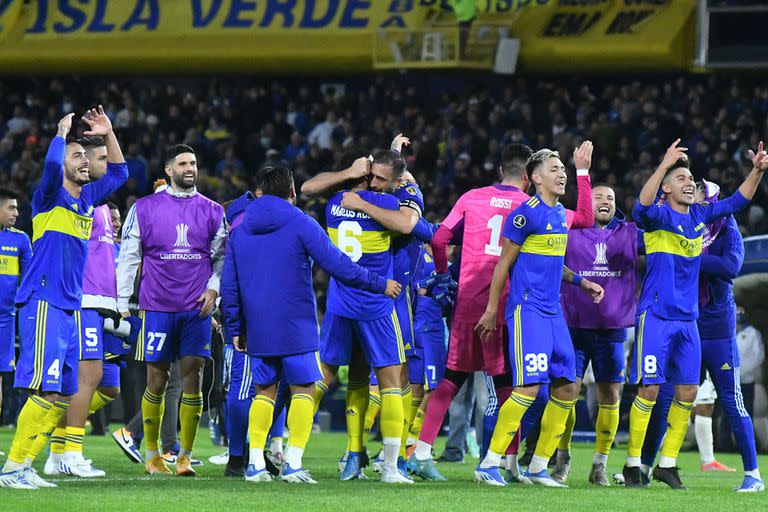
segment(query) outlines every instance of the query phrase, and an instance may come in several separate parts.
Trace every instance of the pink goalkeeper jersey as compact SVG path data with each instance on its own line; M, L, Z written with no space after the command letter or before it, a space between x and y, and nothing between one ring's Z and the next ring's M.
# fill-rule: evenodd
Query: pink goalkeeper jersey
M496 184L491 186L471 190L462 195L441 225L441 230L446 227L453 235L453 240L462 245L459 285L454 312L454 321L465 323L476 323L486 310L494 269L502 251L502 230L508 215L531 197L514 186ZM577 211L566 210L567 227L591 227L594 222L591 193L591 184L589 175L577 176L578 196ZM447 272L446 248L449 240L442 240L439 230L432 242L435 258L436 272ZM505 323L504 314L509 285L507 281L499 305L499 326Z

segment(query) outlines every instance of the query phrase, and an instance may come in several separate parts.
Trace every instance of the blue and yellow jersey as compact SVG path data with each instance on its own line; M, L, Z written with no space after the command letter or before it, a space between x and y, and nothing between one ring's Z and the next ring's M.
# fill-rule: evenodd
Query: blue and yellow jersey
M706 225L719 218L734 213L745 206L749 201L737 192L733 196L715 203L695 204L691 206L688 213L681 213L674 210L667 204L644 206L638 201L633 211L633 217L645 231L643 236L646 249L646 274L638 309L638 313L650 309L659 317L671 320L695 320L698 316L698 284L702 247L702 239Z
M79 198L73 198L63 186L63 166L66 143L62 137L54 137L47 153L41 181L32 198L32 211L33 233L32 242L33 256L28 270L24 275L16 297L16 304L21 305L29 301L33 296L46 301L58 308L68 310L80 309L84 270L92 224L94 208L106 201L110 194L119 188L127 178L127 164L108 163L106 174L99 180L82 186Z
M543 202L537 194L521 205L508 216L503 229L503 236L521 247L519 255L510 273L510 291L506 309L506 317L510 319L517 304L532 308L542 314L553 315L561 311L560 298L560 291L567 240L567 225L565 208L559 203L554 208Z
M421 242L413 237L409 236L395 235L392 243L393 247L394 267L394 279L402 284L404 288L409 285L413 279L413 275L421 246ZM424 206L424 202L422 193L416 184L407 183L395 190L394 195L398 200L400 207L407 207L413 209L422 217Z
M21 278L28 268L32 253L29 237L23 232L13 227L9 228L0 228L0 315L12 314L15 308L14 304L16 292Z
M340 207L343 191L330 198L326 208L327 231L334 245L361 266L388 279L393 279L392 237L391 232L364 214L345 209ZM327 302L327 311L349 318L363 320L374 320L392 314L394 301L384 295L376 294L344 285L332 278L329 286ZM376 193L369 191L359 191L359 195L366 201L382 208L393 210L399 210L399 202L393 195Z

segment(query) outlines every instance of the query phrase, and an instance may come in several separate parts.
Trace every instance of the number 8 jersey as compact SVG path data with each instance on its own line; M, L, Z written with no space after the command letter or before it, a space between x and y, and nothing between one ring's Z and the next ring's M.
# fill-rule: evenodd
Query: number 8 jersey
M326 208L326 216L327 230L333 244L358 264L388 279L393 279L393 258L391 248L392 233L365 214L345 209L341 205L344 190L333 196L329 201ZM385 296L346 286L331 278L327 297L327 311L340 316L358 320L375 320L392 314L394 304L394 300ZM392 210L399 210L399 201L395 196L365 190L357 192L364 200L381 208Z

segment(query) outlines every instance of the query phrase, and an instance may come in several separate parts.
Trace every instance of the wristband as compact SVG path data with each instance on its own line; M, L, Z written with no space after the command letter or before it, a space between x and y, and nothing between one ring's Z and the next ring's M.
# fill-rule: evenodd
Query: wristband
M577 176L588 176L589 174L589 169L577 169L576 174L577 172Z
M572 281L572 285L573 284L577 286L580 286L582 281L583 281L583 277L577 274L574 274Z

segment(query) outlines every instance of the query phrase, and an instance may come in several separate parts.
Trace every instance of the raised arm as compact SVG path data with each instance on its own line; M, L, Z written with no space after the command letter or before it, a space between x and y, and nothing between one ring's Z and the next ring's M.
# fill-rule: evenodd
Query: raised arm
M509 279L509 274L519 255L521 246L507 238L503 238L502 253L494 269L488 302L485 312L475 327L475 331L479 334L481 338L484 338L497 329L497 319L499 302L507 280Z
M95 204L103 204L111 194L120 188L128 180L128 168L118 141L113 130L111 122L105 113L103 108L100 104L97 109L89 109L82 118L91 128L83 133L89 136L100 136L104 137L107 153L107 172L103 177L89 185L93 191L93 200Z
M738 190L741 195L748 200L752 199L762 179L764 173L768 167L768 155L764 149L763 142L760 141L756 153L749 149L749 154L753 165L752 170Z
M647 208L654 204L660 186L667 171L681 158L685 155L687 148L681 147L677 147L681 139L678 138L667 150L660 164L643 186L640 193L639 200L640 205Z
M40 192L45 196L50 196L56 193L63 185L63 167L65 155L66 143L66 138L71 128L73 114L68 114L59 121L56 135L51 141L45 159L44 166L39 188Z
M323 172L304 182L301 187L301 193L310 197L323 196L330 195L339 191L350 181L357 180L368 175L370 166L370 160L366 157L362 157L355 160L351 167L337 172Z
M592 199L592 195L591 180L589 174L589 170L591 166L593 147L591 141L585 141L579 147L575 149L573 157L577 175L577 187L578 191L577 200L577 207L569 224L569 228L591 228L594 224L594 211Z

